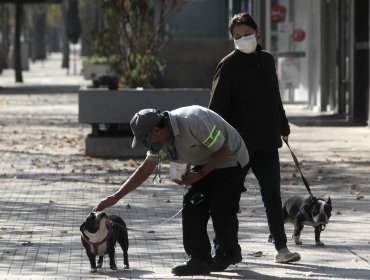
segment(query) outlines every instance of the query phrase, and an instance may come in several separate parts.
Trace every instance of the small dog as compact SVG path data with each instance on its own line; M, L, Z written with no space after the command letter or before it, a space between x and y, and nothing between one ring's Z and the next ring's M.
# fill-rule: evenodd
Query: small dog
M97 213L93 212L88 215L85 221L80 227L81 235L81 240L89 259L91 268L90 273L97 273L97 268L101 268L103 264L103 255L108 254L110 261L110 269L117 270L115 259L115 245L117 240L123 250L124 264L125 269L129 268L128 254L127 254L129 243L126 225L122 218L116 215L108 215L103 212L99 212ZM96 266L96 256L99 256L98 262Z
M313 197L304 198L297 196L293 196L284 202L283 209L284 223L290 222L294 224L294 233L292 237L297 245L302 245L302 241L300 239L300 235L304 225L308 225L315 228L315 238L316 246L324 246L324 243L320 241L320 237L321 231L323 231L328 223L331 216L332 208L330 196L327 201ZM273 241L271 233L269 237L269 242Z

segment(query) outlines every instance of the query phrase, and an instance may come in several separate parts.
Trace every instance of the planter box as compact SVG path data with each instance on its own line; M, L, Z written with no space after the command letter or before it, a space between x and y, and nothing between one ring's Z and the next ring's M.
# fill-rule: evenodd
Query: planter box
M132 135L129 123L134 114L142 109L149 108L154 108L162 111L175 109L183 106L194 105L208 106L210 89L146 89L142 90L130 89L111 91L104 89L79 89L79 122L92 125L92 133L87 136L86 141L86 155L96 157L141 157L145 156L145 152L143 148L131 149Z
M109 65L105 64L84 64L82 70L82 74L85 79L89 80L93 80L93 79L103 75L106 75L111 73Z

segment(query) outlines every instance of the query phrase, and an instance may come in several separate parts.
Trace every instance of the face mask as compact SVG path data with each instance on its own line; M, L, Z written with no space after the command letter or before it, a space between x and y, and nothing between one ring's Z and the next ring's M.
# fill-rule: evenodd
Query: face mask
M251 35L241 37L238 39L234 39L234 42L235 48L243 52L248 54L254 52L256 49L257 43L256 39L255 34L251 34Z
M143 143L143 144L146 149L147 150L155 154L159 152L162 148L163 147L163 143L159 142L150 142L146 140Z
M163 145L161 142L153 142L151 141L152 135L151 131L143 141L143 145L146 150L151 152L155 154L159 152L162 149Z
M150 143L149 149L151 152L157 154L155 153L159 153L163 146L164 145L160 142L154 142Z

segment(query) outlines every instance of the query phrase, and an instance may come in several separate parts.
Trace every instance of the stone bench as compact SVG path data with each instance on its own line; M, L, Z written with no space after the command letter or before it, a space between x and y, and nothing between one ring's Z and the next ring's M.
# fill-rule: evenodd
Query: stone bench
M113 91L105 89L94 89L84 88L79 90L79 109L78 118L80 123L90 124L92 127L92 131L86 138L85 144L86 146L85 154L94 157L116 158L141 157L145 156L145 150L142 148L131 149L132 135L129 123L134 114L142 109L149 108L154 108L162 111L175 109L181 107L191 105L199 105L208 107L210 89L125 89Z

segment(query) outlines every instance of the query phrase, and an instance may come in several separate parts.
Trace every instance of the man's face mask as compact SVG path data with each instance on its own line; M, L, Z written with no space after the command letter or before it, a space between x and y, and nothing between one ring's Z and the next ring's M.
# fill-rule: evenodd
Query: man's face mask
M256 34L252 34L250 35L241 37L237 39L234 39L234 42L235 48L243 52L248 54L253 52L256 50L257 42L255 35Z
M162 149L163 145L163 143L159 142L151 142L151 132L143 142L145 149L153 153L157 153Z

